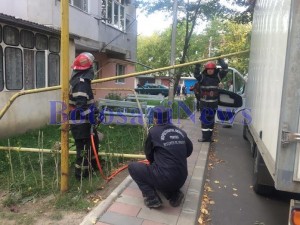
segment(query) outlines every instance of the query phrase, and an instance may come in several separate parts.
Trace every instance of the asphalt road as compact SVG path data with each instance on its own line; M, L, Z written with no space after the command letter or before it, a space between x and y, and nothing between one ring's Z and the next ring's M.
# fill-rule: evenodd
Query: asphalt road
M269 197L265 197L255 194L252 188L253 159L250 153L250 145L242 136L242 125L235 125L231 128L223 128L222 125L217 125L215 136L216 142L211 145L211 151L207 174L207 186L212 189L207 194L211 202L207 208L209 213L207 225L288 225L289 199L294 196L279 191L275 196Z

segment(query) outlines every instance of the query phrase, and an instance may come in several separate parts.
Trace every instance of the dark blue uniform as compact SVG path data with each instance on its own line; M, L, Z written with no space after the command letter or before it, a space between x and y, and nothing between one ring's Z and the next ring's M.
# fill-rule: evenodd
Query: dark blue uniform
M196 66L194 76L198 81L200 88L200 110L201 114L199 119L201 120L202 132L202 140L199 139L199 141L206 141L210 142L215 122L215 114L218 106L219 90L219 84L222 79L227 75L227 71L228 65L224 61L220 59L219 63L223 69L218 68L214 69L214 73L208 76L206 68L201 74L200 71L200 66Z
M94 98L91 86L91 81L95 75L92 68L91 69L78 71L74 71L70 80L70 93L69 97L70 115L69 120L71 132L75 142L77 152L75 166L75 174L76 178L87 177L92 167L97 169L96 159L94 154L91 148L91 141L90 137L91 133L92 123L95 123L95 111L97 111L94 104ZM98 147L99 141L96 129L93 130L96 149L98 153Z
M149 133L145 143L145 154L147 159L150 163L150 165L136 162L130 164L128 168L131 176L137 184L142 192L143 196L146 197L156 196L156 190L161 191L168 199L178 192L185 182L188 174L187 167L187 159L191 154L193 150L193 144L184 131L171 124L164 124L162 125L156 125L149 130Z

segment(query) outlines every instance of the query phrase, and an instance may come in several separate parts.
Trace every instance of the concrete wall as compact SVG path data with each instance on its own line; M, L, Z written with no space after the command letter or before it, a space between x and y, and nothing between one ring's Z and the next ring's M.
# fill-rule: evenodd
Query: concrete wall
M102 17L101 12L101 1L91 0L89 2L89 9L88 13L72 6L69 7L69 27L70 33L80 36L80 39L76 41L85 45L89 45L86 41L93 43L91 46L96 50L102 50L103 47L126 55L126 59L133 61L136 61L137 33L136 8L133 0L131 4L126 6L126 14L130 24L125 32L123 32L103 22L100 18ZM61 15L60 6L61 2L58 0L1 0L1 12L5 14L33 22L59 29L61 25Z
M126 78L124 83L118 83L114 80L96 84L93 87L96 89L95 94L95 99L102 98L103 98L109 94L107 93L117 93L124 97L129 93L133 92L117 90L119 91L105 90L99 90L99 88L130 88L132 89L136 87L136 82L134 77L129 77L131 78ZM115 70L116 64L124 64L126 63L126 69L125 73L127 74L136 72L135 71L135 65L133 64L128 64L128 62L124 62L125 61L111 59L107 57L107 56L103 54L97 58L101 63L101 65L100 65L102 69L99 75L99 79L112 77L116 77L115 74Z
M44 125L49 124L50 118L50 101L60 101L60 91L52 91L50 92L46 92L34 94L25 95L18 98L15 101L5 114L1 120L0 127L0 138L7 137L17 134L23 133L28 130L38 128ZM0 96L0 110L6 104L8 99L15 93L13 92L2 92Z

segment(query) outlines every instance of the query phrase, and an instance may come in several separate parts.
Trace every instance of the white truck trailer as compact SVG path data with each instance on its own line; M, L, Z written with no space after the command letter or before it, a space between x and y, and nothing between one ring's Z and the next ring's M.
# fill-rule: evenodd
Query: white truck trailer
M244 138L248 139L251 144L251 148L254 158L254 180L253 187L256 192L262 194L267 194L274 189L284 191L295 193L300 193L300 124L299 120L300 116L300 0L257 0L254 12L252 35L251 36L251 43L248 79L245 92L246 108L250 113L250 117L245 120L246 124L243 134ZM289 220L290 224L300 224L300 215L294 210L294 216L299 216L298 223L293 223ZM293 208L297 208L297 201L291 201Z

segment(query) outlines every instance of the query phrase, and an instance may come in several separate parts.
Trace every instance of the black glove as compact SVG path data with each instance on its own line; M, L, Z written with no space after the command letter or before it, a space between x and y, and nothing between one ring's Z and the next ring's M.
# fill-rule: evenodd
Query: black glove
M201 65L202 64L199 63L195 64L194 75L195 79L196 78L200 75L200 71Z
M196 63L198 64L195 64L195 69L200 69L201 68L201 64L200 63Z
M224 70L228 69L228 65L229 64L225 63L224 59L220 59L222 58L218 59L218 63L221 67L223 70Z

